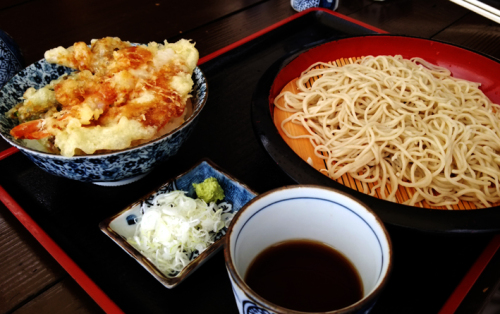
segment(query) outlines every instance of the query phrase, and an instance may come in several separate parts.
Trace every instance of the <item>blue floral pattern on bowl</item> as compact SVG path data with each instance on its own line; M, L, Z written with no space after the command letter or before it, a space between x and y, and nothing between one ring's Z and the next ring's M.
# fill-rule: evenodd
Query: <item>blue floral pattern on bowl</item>
M142 214L141 210L143 204L148 205L157 195L167 193L174 190L179 190L186 191L188 196L196 198L196 194L192 184L203 182L206 178L215 177L224 191L225 197L223 201L232 205L231 212L235 213L240 210L243 206L258 194L219 168L209 160L202 160L191 169L175 178L171 179L154 191L135 202L117 214L101 222L99 226L101 230L150 273L167 288L173 288L194 272L194 271L223 247L224 237L226 233L226 228L222 229L216 237L216 241L208 248L204 251L191 257L191 261L180 273L173 277L170 277L162 273L137 250L125 240L127 238L133 236L135 232L136 228L134 219Z
M6 33L0 30L0 88L12 77L19 71L23 68L23 59L19 49L17 45L13 39Z
M206 102L208 94L207 83L204 75L198 67L194 69L193 78L194 83L191 100L193 104L193 113L182 125L173 131L151 142L127 149L111 153L69 157L37 151L27 148L23 145L22 141L14 139L10 134L10 130L16 125L15 121L9 119L4 115L7 111L17 104L24 93L30 86L39 89L51 81L66 73L70 73L75 70L62 66L48 63L44 60L40 60L20 72L9 81L0 91L0 135L8 142L16 147L40 168L54 175L85 182L118 182L145 174L152 170L155 165L166 160L176 154L178 150L192 132L196 124L198 116Z
M299 12L303 11L310 8L317 7L324 8L332 10L336 10L337 9L339 0L291 0L291 5L293 9Z

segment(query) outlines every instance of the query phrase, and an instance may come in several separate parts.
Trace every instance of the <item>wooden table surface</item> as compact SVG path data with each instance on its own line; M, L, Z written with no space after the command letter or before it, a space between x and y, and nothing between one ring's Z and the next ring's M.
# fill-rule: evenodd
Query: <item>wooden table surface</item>
M195 41L201 57L205 56L295 14L288 0L215 0L207 1L123 0L74 0L70 1L46 0L3 0L0 4L0 28L12 36L18 44L24 56L26 65L42 58L45 51L58 46L69 46L78 41L88 42L92 39L108 36L116 36L132 42L169 41L185 38ZM52 258L17 220L4 205L0 203L0 270L0 313L98 313L102 311L92 300ZM394 34L408 35L439 40L463 46L500 59L500 25L446 0L389 0L381 2L368 0L341 0L337 12ZM0 139L0 152L10 147L7 143ZM445 303L446 298L434 301L438 309ZM475 310L479 311L480 303Z

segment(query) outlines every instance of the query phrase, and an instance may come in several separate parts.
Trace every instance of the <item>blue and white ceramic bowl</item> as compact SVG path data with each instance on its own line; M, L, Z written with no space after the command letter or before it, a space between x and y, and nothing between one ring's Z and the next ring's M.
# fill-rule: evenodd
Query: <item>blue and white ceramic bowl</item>
M23 70L11 79L0 91L0 133L5 140L17 148L38 166L42 169L54 175L85 182L91 182L102 185L120 185L135 181L145 175L160 163L175 155L180 147L192 132L198 117L207 100L208 92L206 79L199 67L195 68L193 75L194 84L191 99L193 106L193 112L183 124L171 132L150 142L130 148L110 153L69 157L37 151L24 146L22 141L14 139L10 134L10 130L15 126L15 122L6 118L5 113L11 108L17 104L27 88L32 87L38 89L42 87L63 74L72 72L72 69L62 66L48 63L43 59Z
M168 277L156 268L149 260L125 240L134 235L136 228L135 219L141 215L141 206L160 194L168 193L173 190L177 190L186 191L188 196L192 197L196 197L192 184L203 182L206 178L215 177L224 191L225 197L223 201L232 205L232 212L234 213L240 210L243 206L258 194L245 185L219 168L209 160L203 160L185 173L175 178L168 181L159 188L134 203L115 215L107 219L100 223L100 229L133 258L161 283L168 288L173 288L185 279L223 247L224 239L226 232L225 228L220 231L216 236L216 241L208 248L200 254L192 259L190 263L178 274L174 277Z
M300 313L269 302L254 292L245 282L246 273L253 260L263 251L271 246L284 241L299 239L313 240L330 246L345 256L357 270L362 283L363 297L358 302L340 309L333 309L324 314L364 314L370 311L387 281L392 267L392 247L390 238L381 220L365 205L349 195L330 188L311 185L297 185L276 189L260 195L249 202L234 216L228 229L224 254L226 265L231 281L236 301L240 314L281 314Z
M0 88L11 78L19 71L23 68L23 64L24 62L19 48L15 41L6 33L0 29Z

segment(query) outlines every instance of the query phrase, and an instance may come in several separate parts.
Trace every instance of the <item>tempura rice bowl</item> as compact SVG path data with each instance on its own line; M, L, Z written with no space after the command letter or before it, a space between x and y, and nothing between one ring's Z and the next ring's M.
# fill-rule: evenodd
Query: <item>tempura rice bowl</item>
M206 102L208 94L206 79L201 70L197 67L194 71L192 76L194 83L191 94L192 112L183 124L172 131L147 143L114 152L80 156L66 157L55 154L46 153L26 147L22 140L16 140L10 135L10 131L17 123L6 117L5 113L18 103L26 90L30 87L38 89L64 74L75 70L62 66L48 63L43 59L23 70L11 79L0 91L0 134L6 141L17 148L40 168L51 174L79 181L107 184L129 182L148 173L158 164L175 155L180 147L190 135L197 121L198 117Z

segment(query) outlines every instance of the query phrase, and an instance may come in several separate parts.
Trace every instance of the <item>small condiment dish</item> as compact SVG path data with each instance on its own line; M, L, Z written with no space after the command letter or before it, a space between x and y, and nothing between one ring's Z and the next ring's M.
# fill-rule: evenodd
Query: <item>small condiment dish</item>
M215 242L197 256L192 259L188 265L184 267L182 271L172 278L161 272L151 261L129 243L125 239L134 235L136 228L136 223L135 219L141 215L141 208L143 204L151 201L156 195L167 193L174 190L181 190L187 192L186 196L197 198L192 184L203 182L206 178L215 177L224 191L225 197L223 201L231 204L233 213L237 212L249 201L258 194L230 175L226 173L209 160L204 159L188 171L174 178L169 180L157 189L130 205L115 215L102 221L99 226L102 231L142 266L161 283L168 288L173 288L185 279L206 261L223 247L226 228L224 228L216 235Z

